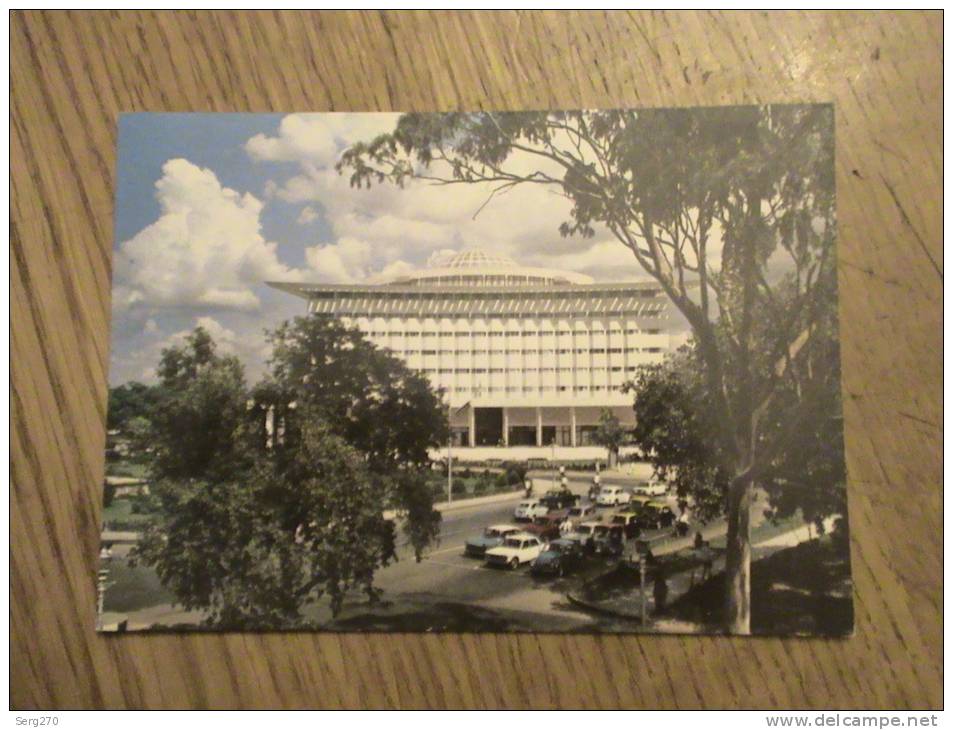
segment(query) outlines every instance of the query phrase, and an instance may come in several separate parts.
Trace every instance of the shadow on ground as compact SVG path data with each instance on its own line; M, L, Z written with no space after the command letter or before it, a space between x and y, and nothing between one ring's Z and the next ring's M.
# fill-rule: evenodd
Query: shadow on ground
M848 541L827 536L778 551L752 563L751 598L751 629L753 634L844 637L853 633L854 619ZM720 574L689 591L668 607L660 617L698 624L703 631L718 631L723 624L724 610L724 574Z

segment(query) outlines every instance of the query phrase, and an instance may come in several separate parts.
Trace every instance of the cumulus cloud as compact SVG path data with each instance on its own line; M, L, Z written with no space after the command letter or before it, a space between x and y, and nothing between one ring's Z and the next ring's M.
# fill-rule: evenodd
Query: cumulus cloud
M342 149L353 142L372 138L380 134L393 130L399 115L386 113L348 114L340 113L323 113L319 114L293 114L282 118L277 136L272 137L262 134L255 135L246 142L246 150L253 159L264 161L291 162L308 162L322 166L333 165Z
M127 352L113 352L111 362L111 382L119 382L134 379L149 383L157 381L156 367L164 350L184 344L187 336L198 326L206 329L215 342L219 354L237 356L246 366L246 376L252 382L262 375L269 352L269 346L261 326L253 326L244 331L237 331L211 316L198 316L192 318L190 326L165 334L153 319L149 319L136 341L136 346L128 348Z
M165 163L155 189L161 212L158 219L118 247L115 260L116 282L114 289L114 305L121 310L136 305L152 307L197 307L248 310L258 309L260 302L253 288L270 279L300 280L303 273L280 263L276 244L265 240L261 233L260 216L263 204L255 197L222 186L214 172L197 166L185 159L172 159Z
M266 154L276 156L279 142L283 161L298 160L298 170L272 190L276 197L288 203L310 205L320 202L333 237L308 250L307 259L316 276L323 280L350 283L366 279L381 280L385 271L403 271L408 265L425 266L441 251L477 248L506 255L524 264L556 268L565 267L601 278L638 275L642 272L629 251L604 230L598 230L595 239L565 238L559 234L559 224L571 218L571 204L554 186L526 185L496 194L492 183L444 186L410 180L403 189L385 183L369 189L351 189L347 176L338 174L332 167L345 141L365 140L394 127L395 115L382 124L377 115L351 114L329 120L311 119L306 126L299 118L282 126L278 136L268 139L277 146ZM316 135L334 136L334 156L305 151L305 130ZM522 152L512 154L506 167L525 174L540 168L540 159ZM265 154L260 143L250 141L247 148L252 156ZM559 170L545 169L547 173L559 178ZM433 170L438 174L448 173L437 164Z

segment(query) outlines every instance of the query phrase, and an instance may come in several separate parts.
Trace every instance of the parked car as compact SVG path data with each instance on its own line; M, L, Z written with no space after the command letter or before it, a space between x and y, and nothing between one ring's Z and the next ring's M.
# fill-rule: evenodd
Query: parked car
M524 531L506 537L500 545L487 550L485 554L486 565L499 566L505 566L515 570L519 565L534 561L544 549L544 543L537 537Z
M654 501L652 498L646 495L640 495L634 494L630 496L630 500L627 509L629 511L636 512L640 512L645 506L647 504Z
M531 569L532 575L555 575L561 577L578 569L585 560L585 552L578 542L567 539L559 539L551 542L543 552L534 560Z
M621 487L617 486L603 486L600 490L595 503L600 506L617 506L627 504L630 499L630 494Z
M531 522L537 517L544 516L549 512L549 508L539 500L533 499L521 501L514 510L514 520L520 522Z
M573 528L588 520L599 520L595 505L577 505L569 509L567 516Z
M641 533L641 529L638 522L639 517L639 513L631 510L625 510L612 515L610 519L610 524L620 526L623 530L626 539L638 538Z
M619 525L603 524L599 524L594 529L594 534L592 540L592 550L597 555L605 557L616 557L621 556L624 550L625 536L623 528Z
M535 518L532 524L525 526L524 530L529 533L537 536L545 542L557 539L561 536L561 526L567 519L565 510L561 511L551 512L544 516Z
M649 496L665 496L668 492L668 484L662 481L652 479L636 485L633 489L634 494Z
M581 547L590 551L593 546L592 542L596 532L595 528L603 524L597 521L588 521L577 525L573 532L569 533L566 537L566 539L572 540L580 544Z
M500 545L507 536L519 533L523 530L519 525L493 525L486 528L480 536L473 538L467 539L465 545L465 555L473 557L484 557L486 550Z
M581 499L580 495L574 495L571 491L562 489L553 489L548 491L540 498L540 502L544 504L551 510L561 510L578 504Z
M642 509L639 514L638 525L644 529L659 529L672 526L676 520L676 516L672 509L664 503L651 501L647 503Z

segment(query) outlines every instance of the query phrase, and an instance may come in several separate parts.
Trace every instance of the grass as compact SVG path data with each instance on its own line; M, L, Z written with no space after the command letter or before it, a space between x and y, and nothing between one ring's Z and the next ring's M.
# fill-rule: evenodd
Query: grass
M135 530L150 521L151 515L133 512L133 504L131 500L116 497L109 506L104 509L103 518L107 528L115 530Z
M846 541L828 535L774 553L752 563L751 594L751 628L753 634L775 635L846 636L852 634L854 621L848 547ZM670 605L665 613L666 617L697 623L715 630L723 624L725 580L723 573L689 591Z
M149 478L148 466L128 461L106 462L106 476L134 478L145 480Z
M164 604L173 603L174 595L163 587L155 570L144 566L131 567L126 560L117 559L109 567L109 581L112 585L107 589L104 604L104 611L125 613Z

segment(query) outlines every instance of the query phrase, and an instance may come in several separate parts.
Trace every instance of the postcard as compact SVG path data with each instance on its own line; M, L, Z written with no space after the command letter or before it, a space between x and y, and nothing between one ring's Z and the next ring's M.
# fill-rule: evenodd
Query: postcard
M853 631L838 327L833 107L827 104L703 108L451 113L127 114L119 122L108 415L97 619L102 632L167 631L582 632L842 636Z

